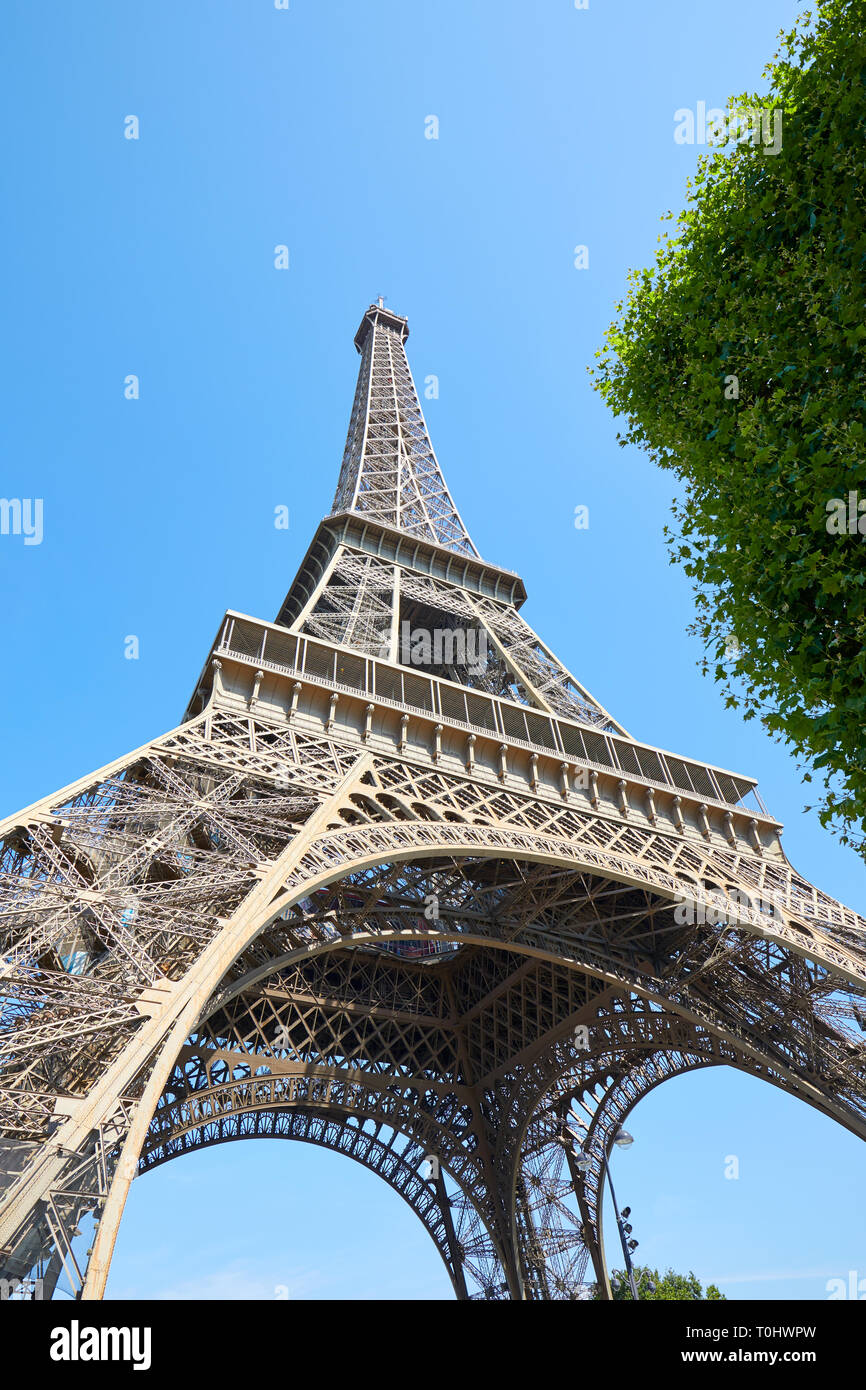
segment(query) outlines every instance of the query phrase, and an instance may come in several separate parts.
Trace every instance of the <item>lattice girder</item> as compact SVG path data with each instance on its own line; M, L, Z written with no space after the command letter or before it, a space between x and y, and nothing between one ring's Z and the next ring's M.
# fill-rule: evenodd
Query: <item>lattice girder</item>
M370 306L356 338L361 362L344 457L332 511L356 511L412 535L430 539L459 553L478 554L457 511L432 448L404 348L408 330L405 320L380 307Z
M536 709L553 712L603 730L624 733L622 727L594 699L536 635L513 605L473 595L465 588L346 546L340 545L310 598L298 603L299 613L290 630L366 654L385 658L416 671L427 670L472 689L483 690ZM425 655L426 643L438 642L443 656ZM445 641L448 630L456 635Z

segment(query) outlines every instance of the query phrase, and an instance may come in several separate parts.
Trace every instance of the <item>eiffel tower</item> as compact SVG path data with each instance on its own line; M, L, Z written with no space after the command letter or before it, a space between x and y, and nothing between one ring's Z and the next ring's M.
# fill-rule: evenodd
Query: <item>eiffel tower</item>
M318 529L274 623L227 611L179 726L4 821L0 917L0 1276L50 1298L62 1271L77 1298L101 1298L128 1189L136 1174L208 1145L269 1135L339 1151L376 1172L412 1207L437 1246L459 1299L576 1299L593 1279L610 1298L601 1216L606 1154L629 1112L654 1086L685 1072L725 1064L766 1080L865 1137L866 922L794 872L753 779L634 740L566 668L522 618L522 579L480 558L448 489L431 444L406 356L407 321L377 302L366 311L354 340L361 365L334 505Z

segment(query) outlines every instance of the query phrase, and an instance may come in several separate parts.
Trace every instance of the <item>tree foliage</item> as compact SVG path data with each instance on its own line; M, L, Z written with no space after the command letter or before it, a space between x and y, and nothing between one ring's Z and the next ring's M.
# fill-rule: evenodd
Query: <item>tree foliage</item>
M769 91L732 98L731 109L782 113L781 147L775 155L750 138L729 141L702 158L675 228L661 237L654 268L633 272L593 372L595 386L627 426L619 442L638 444L683 482L667 534L671 556L693 580L704 666L723 685L727 706L740 707L796 750L808 782L815 769L823 783L820 818L866 857L866 498L864 267L866 263L866 42L862 0L819 0L812 14L803 14L765 71Z
M669 1267L662 1276L659 1271L645 1266L634 1266L633 1271L640 1301L724 1300L725 1296L712 1284L708 1284L705 1292L696 1276L690 1271L688 1275L678 1274ZM615 1301L631 1300L632 1296L626 1273L621 1270L613 1270L611 1276L612 1295ZM595 1300L601 1300L601 1294L596 1285Z

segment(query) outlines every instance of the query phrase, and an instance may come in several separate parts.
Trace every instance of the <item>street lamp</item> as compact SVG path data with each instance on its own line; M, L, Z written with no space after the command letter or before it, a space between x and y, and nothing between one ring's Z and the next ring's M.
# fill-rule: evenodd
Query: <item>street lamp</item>
M602 1148L602 1157L611 1192L617 1225L620 1236L627 1274L633 1299L638 1302L639 1298L630 1253L639 1246L637 1240L630 1239L633 1227L626 1222L631 1213L629 1207L624 1208L621 1214L618 1207L606 1152ZM584 1173L590 1166L590 1156L579 1146L573 1154L575 1168ZM629 1147L633 1142L633 1137L620 1126L614 1134L612 1143L621 1148ZM562 1142L567 1144L572 1140L578 1140L578 1136L565 1124L562 1135Z
M631 1252L637 1248L638 1242L633 1239L628 1239L633 1228L627 1224L627 1219L630 1214L630 1207L624 1208L620 1214L606 1152L602 1147L602 1156L611 1192L617 1226L620 1236L626 1270L633 1299L637 1301L639 1297L633 1271ZM633 1137L620 1126L613 1135L613 1144L622 1148L628 1147L634 1142Z

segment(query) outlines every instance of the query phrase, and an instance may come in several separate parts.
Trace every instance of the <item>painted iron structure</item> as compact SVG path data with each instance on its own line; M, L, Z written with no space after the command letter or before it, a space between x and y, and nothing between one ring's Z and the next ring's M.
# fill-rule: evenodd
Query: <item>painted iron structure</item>
M354 341L362 359L334 508L320 525L275 623L226 613L179 727L3 821L0 921L0 1277L55 1288L62 1270L79 1298L101 1297L129 1185L137 1174L206 1145L268 1135L300 1140L342 1152L381 1175L413 1208L437 1245L459 1299L576 1299L594 1279L609 1296L600 1209L604 1159L620 1123L651 1088L685 1071L728 1064L783 1088L862 1137L865 1133L866 923L794 872L752 779L635 741L577 680L523 620L521 578L481 559L449 493L431 444L405 352L407 322L378 303L367 309Z

